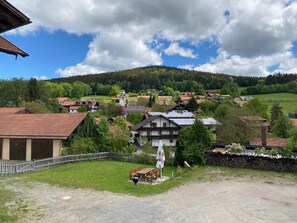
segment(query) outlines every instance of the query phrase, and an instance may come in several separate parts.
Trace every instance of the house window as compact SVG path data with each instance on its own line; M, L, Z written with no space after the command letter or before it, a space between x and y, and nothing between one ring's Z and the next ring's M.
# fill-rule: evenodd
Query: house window
M150 136L151 134L151 132L149 131L147 131L147 136Z
M167 123L164 122L163 125L163 127L167 127Z
M170 139L170 143L173 143L173 139Z
M157 123L152 122L151 124L150 122L150 127L157 127Z

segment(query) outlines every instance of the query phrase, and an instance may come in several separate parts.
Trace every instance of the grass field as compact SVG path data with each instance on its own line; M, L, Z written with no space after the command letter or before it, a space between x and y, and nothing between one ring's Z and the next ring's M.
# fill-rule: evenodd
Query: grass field
M1 188L0 191L0 222L16 222L17 218L16 216L12 215L8 215L7 213L7 209L5 205L8 202L14 198L14 193L11 191L5 190Z
M263 103L264 103L268 105L268 110L269 112L274 102L279 102L282 107L284 114L288 114L289 112L293 112L297 111L297 94L285 93L276 93L272 94L266 94L256 95L252 95L253 98L257 98Z
M108 102L110 102L112 97L103 95L91 95L89 96L85 96L80 99L83 100L96 100L100 102L110 103Z
M157 185L144 184L140 184L135 188L129 178L129 170L130 170L138 166L149 167L148 165L142 165L133 163L110 161L94 161L92 162L84 162L65 165L29 174L20 175L25 182L26 180L43 182L64 187L75 188L88 188L103 191L108 191L116 193L128 194L136 196L146 196L165 192L184 183L202 181L211 181L219 179L227 180L233 178L246 176L252 179L256 178L269 180L277 178L282 179L286 179L292 181L297 182L297 174L280 173L252 170L220 167L208 166L199 166L191 170L180 169L168 166L163 169L163 175L170 177L170 179ZM172 178L172 172L174 177Z

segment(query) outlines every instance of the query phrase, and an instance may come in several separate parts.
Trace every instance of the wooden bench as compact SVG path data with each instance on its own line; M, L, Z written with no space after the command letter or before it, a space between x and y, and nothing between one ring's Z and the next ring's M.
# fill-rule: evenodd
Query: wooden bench
M131 180L133 178L131 177L136 177L137 175L137 171L139 171L143 168L139 167L137 167L134 169L129 171L129 175Z

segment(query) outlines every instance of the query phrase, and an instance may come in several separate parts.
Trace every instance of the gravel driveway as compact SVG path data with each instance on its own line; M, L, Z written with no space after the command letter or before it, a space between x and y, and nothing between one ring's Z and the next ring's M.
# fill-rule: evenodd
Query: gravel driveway
M146 197L142 198L97 191L81 189L68 189L56 187L41 183L26 183L22 185L18 183L5 183L6 187L17 192L19 205L25 206L28 210L26 217L20 220L23 222L66 222L82 222L86 223L91 222L180 222L284 222L297 222L297 185L294 183L283 183L261 182L257 181L251 182L246 179L238 179L240 180L218 181L187 184L163 194ZM14 182L12 178L8 181Z

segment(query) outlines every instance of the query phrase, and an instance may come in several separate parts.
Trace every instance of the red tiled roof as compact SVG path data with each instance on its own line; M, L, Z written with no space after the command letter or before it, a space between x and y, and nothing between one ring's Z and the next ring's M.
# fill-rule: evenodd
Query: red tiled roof
M67 99L68 101L68 97L57 97L56 100L60 103L64 103Z
M268 138L267 141L267 146L274 147L285 147L287 145L288 139L286 138ZM262 142L261 138L255 138L250 141L250 145L259 146L263 145L262 144Z
M159 99L173 99L173 97L171 96L158 96Z
M85 113L78 113L74 114L16 114L10 115L0 116L0 138L28 138L34 139L38 138L43 139L67 139L70 135L84 119L86 115Z
M76 110L80 108L82 106L71 106L70 105L69 110Z
M8 108L4 107L6 108L0 108L0 115L6 115L15 114L26 113L27 111L27 113L29 112L25 109L27 108L16 107L18 108Z
M7 40L0 36L0 52L2 52L15 55L18 56L16 55L21 55L23 57L29 56L28 54Z

